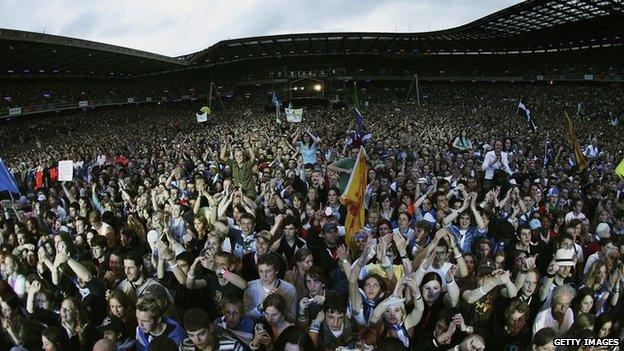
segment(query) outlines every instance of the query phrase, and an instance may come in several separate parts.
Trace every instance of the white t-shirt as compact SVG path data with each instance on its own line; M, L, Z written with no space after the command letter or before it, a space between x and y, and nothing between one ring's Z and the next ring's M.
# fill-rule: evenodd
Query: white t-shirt
M568 308L563 319L562 323L560 323L554 319L551 312L553 310L549 309L539 312L534 322L533 327L533 336L540 330L544 328L551 328L555 330L557 336L561 336L570 328L574 321L574 316L571 308Z

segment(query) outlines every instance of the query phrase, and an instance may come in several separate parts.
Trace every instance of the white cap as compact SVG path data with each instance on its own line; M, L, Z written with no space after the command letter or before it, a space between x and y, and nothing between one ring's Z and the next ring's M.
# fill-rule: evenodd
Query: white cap
M596 229L596 235L600 238L606 238L610 237L610 228L608 224L603 222L598 225Z

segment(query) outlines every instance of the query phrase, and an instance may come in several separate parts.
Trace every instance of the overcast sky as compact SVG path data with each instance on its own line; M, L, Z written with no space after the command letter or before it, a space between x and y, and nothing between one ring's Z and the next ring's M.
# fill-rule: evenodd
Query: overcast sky
M175 57L204 49L222 40L254 36L292 33L360 31L371 32L418 32L451 28L465 24L520 2L516 0L368 0L349 1L327 0L240 0L236 1L190 0L153 0L149 1L117 0L92 1L88 0L0 0L0 27L74 37L133 48Z

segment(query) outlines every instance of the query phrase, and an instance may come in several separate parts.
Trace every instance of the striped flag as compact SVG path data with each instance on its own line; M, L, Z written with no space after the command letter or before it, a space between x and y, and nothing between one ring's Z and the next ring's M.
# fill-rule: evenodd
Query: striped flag
M578 167L579 172L582 172L587 166L587 162L585 157L582 152L576 136L572 122L566 111L564 112L566 118L567 132L568 136L573 147L575 157Z
M341 203L347 207L347 212L345 222L345 241L348 247L355 248L356 243L354 235L359 230L364 228L365 218L365 213L364 200L367 182L367 157L364 148L361 146L348 182L346 187L340 199Z
M537 132L538 129L533 119L532 114L528 107L523 103L522 99L520 99L518 106L518 111L522 110L522 111L530 125L533 131L533 132Z

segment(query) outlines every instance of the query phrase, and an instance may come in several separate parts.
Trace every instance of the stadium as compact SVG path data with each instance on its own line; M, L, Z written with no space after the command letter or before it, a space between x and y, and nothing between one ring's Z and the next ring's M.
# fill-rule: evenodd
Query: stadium
M621 120L624 109L624 2L620 0L526 0L455 28L423 32L322 32L282 34L222 40L202 50L175 57L67 36L0 28L0 320L0 350L416 350L587 350L590 345L606 345L614 351L624 339L624 299L619 296L624 280L624 145Z

